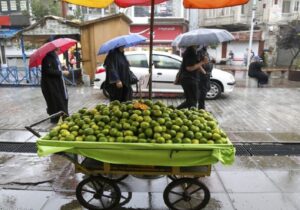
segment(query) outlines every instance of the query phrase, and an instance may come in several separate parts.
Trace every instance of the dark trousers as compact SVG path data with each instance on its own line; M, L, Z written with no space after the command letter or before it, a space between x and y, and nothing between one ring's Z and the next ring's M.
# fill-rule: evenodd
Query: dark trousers
M197 81L183 78L181 82L182 87L184 91L185 101L178 106L177 109L181 109L186 108L196 107L198 98L198 83Z
M198 86L198 90L199 88L198 93L199 93L198 98L198 109L205 109L205 101L207 93L210 89L210 79L209 75L205 76L207 75L204 75L200 76L200 78Z

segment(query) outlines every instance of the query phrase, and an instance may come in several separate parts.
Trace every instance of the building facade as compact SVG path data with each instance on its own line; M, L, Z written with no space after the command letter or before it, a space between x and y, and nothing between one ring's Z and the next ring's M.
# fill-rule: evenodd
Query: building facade
M179 35L184 32L188 31L189 27L188 16L188 11L183 8L182 0L170 0L154 6L154 16L153 41L155 50L162 50L172 52L171 42ZM150 19L151 7L139 6L129 8L125 11L128 16L132 19L132 23L130 27L130 33L136 33L141 34L149 39L150 31ZM149 46L145 46L146 49Z
M255 11L253 44L252 49L256 55L261 55L264 51L269 50L269 60L273 65L279 56L276 44L280 28L280 26L285 25L289 22L300 18L300 0L251 0L248 4L240 6L208 10L199 10L199 27L214 27L226 29L233 33L236 38L236 41L232 42L225 46L226 50L222 49L220 55L219 59L226 59L229 50L234 50L236 60L242 60L245 49L248 48L253 8ZM254 5L255 1L257 5Z
M8 40L7 39L13 36L21 29L30 25L30 9L29 0L0 0L0 61L1 65L5 64L7 63L6 48L10 48L12 44L12 42Z
M183 8L182 0L170 0L157 5L155 5L155 10L154 35L154 49L159 50L172 51L171 43L178 35L187 31L189 27L188 22L188 11ZM130 33L137 33L147 37L149 43L150 27L150 17L151 7L147 6L136 6L128 8L119 8L113 4L106 8L102 9L86 8L74 5L68 4L67 9L67 15L71 15L75 16L80 13L82 17L82 20L91 20L109 15L111 14L122 13L126 14L132 21L130 28ZM145 44L145 46L138 46L143 48L148 49L148 44Z

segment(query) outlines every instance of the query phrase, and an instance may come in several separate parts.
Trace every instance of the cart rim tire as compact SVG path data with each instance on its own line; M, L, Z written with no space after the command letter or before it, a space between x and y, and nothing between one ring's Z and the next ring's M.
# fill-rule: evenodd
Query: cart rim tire
M89 177L89 178L82 180L78 185L76 189L76 195L77 199L82 206L90 210L110 210L118 206L121 198L121 194L120 189L113 181L103 178L99 177Z
M120 206L124 206L125 204L129 203L132 198L132 192L121 192L121 199L119 204Z
M190 178L181 178L173 181L168 185L164 191L163 196L165 204L172 210L198 210L204 208L208 203L210 199L210 193L207 187L203 183L196 179Z
M99 176L113 181L118 182L119 182L127 178L128 176L128 174L122 175L124 174L118 175L120 174L99 174Z

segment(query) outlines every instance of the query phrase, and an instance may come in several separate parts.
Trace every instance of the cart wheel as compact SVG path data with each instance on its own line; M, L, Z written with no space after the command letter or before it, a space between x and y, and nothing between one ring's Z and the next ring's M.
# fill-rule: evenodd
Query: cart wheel
M191 178L181 178L171 182L166 188L164 191L163 196L165 204L172 210L198 210L204 208L208 203L210 199L210 193L207 187L201 182L195 179Z
M124 206L125 204L129 203L132 198L132 192L122 192L121 195L121 199L119 204L120 206Z
M104 178L109 179L116 182L119 182L123 180L128 177L127 173L126 175L112 174L99 174L99 176Z
M80 204L86 208L90 210L108 210L112 209L118 205L119 205L120 200L121 196L121 193L119 188L113 181L99 177L90 177L86 179L85 179L79 183L76 189L76 196Z

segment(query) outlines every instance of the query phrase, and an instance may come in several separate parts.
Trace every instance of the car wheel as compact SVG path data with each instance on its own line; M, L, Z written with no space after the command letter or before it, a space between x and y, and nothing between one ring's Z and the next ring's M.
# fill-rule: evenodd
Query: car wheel
M105 85L105 80L100 87L100 90L101 88L104 95L106 98L110 98L109 94L105 88L105 87L104 83Z
M110 98L109 94L105 88L102 89L104 90L102 90L104 95L106 98Z
M215 99L219 97L222 91L221 85L215 81L211 81L210 87L211 86L209 91L206 96L206 99Z

